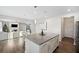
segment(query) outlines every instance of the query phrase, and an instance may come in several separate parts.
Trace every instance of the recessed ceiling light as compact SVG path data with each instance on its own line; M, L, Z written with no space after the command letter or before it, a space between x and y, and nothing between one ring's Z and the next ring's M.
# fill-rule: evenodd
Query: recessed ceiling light
M68 12L72 11L70 10L72 9L67 9Z

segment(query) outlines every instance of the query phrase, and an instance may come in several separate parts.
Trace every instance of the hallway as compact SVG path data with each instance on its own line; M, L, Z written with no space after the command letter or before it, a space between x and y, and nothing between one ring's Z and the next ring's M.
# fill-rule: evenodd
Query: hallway
M64 38L63 38L59 45L59 47L53 52L58 53L75 53L76 52L75 47L73 44L74 42L72 38L68 38L66 37Z

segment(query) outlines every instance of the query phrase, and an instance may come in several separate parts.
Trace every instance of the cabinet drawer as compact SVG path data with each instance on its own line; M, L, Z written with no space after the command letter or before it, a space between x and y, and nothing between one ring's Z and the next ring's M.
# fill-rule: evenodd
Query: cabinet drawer
M40 46L40 52L43 53L48 53L48 43L47 42L43 44Z
M58 42L58 37L56 37L52 39L49 41L49 43L54 44L54 42Z
M49 44L49 48L48 46L49 49L48 49L50 53L54 51L58 45L59 44L58 39L58 37L54 37L56 38L51 39L48 44Z

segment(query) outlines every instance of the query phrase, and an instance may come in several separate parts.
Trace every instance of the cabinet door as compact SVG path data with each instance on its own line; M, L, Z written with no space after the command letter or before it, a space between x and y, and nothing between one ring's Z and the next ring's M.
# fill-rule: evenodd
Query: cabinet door
M49 53L51 53L55 50L58 45L58 37L54 37L56 38L51 39L48 44L50 45L48 47Z
M43 53L48 53L48 43L45 43L41 45L40 48L40 52Z

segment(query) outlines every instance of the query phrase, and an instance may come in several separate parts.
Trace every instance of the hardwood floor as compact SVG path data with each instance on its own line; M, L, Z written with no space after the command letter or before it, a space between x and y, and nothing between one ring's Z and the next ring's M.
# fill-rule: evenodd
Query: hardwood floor
M67 37L63 38L59 45L59 47L53 52L56 53L75 53L76 52L75 48L74 44L73 46L74 40L72 38L68 38Z
M4 40L0 41L0 53L23 53L25 48L24 47L24 40L20 38L21 39L14 39Z
M0 41L0 52L3 53L24 53L25 49L24 51L25 47L24 49L24 39L12 39L10 40L4 40ZM53 52L56 53L75 53L76 52L75 47L73 44L74 40L73 42L73 39L69 38L65 38L67 37L63 38L59 45L59 47Z

